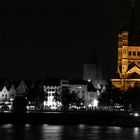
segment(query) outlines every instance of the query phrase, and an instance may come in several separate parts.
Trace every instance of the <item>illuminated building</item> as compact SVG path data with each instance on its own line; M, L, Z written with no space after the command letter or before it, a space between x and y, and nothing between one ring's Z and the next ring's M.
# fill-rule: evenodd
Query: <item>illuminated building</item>
M10 101L13 101L16 96L16 90L14 85L12 83L12 85L9 91Z
M6 87L5 85L2 90L1 92L0 90L0 101L2 102L11 100L10 99L9 93Z
M93 85L89 83L87 87L87 95L86 96L85 105L87 109L94 109L96 107L97 109L98 105L98 98L100 94L100 91L99 90L94 88L94 86L91 86Z
M98 101L99 90L95 89L92 84L86 81L80 80L72 80L70 81L69 82L70 86L70 90L71 92L74 91L78 94L79 98L83 98L84 102L83 106L88 109L90 105L91 108L93 108L98 106L98 102L97 99Z
M0 101L3 102L11 101L10 100L11 96L10 92L9 92L11 88L11 84L10 81L6 80L5 79L1 85L0 97Z
M51 110L55 109L59 109L59 108L61 105L61 103L55 100L54 96L56 95L54 94L58 94L56 93L60 94L60 80L56 78L52 77L48 77L44 80L43 85L44 83L43 88L45 98L44 103L44 110L48 110L53 109Z
M60 90L60 86L43 86L43 88L45 95L44 93L45 97L44 104L44 109L59 109L57 108L61 106L60 102L57 102L54 98L55 94L58 93L59 95Z
M112 84L116 87L121 89L125 91L126 90L135 86L138 86L140 83L140 40L136 24L135 6L135 2L133 0L132 7L130 22L129 23L125 23L121 25L121 30L118 36L118 57L117 72L117 76L113 79L112 80Z

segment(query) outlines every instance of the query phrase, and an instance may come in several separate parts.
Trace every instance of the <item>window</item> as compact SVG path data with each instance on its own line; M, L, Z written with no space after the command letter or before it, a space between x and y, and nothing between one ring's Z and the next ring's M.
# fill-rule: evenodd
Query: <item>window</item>
M140 51L138 51L137 54L137 56L140 56Z
M131 56L131 51L130 52L129 50L128 55Z
M133 51L133 56L136 56L136 51Z

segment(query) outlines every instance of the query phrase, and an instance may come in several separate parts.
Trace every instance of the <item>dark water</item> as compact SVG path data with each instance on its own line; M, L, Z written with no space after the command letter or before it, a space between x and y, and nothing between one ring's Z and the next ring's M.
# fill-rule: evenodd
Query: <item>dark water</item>
M4 125L0 125L0 140L140 140L140 128L136 127L132 128L112 127L91 126L83 125L49 125L45 124L41 125L30 125L28 124L24 125L20 125L6 124Z

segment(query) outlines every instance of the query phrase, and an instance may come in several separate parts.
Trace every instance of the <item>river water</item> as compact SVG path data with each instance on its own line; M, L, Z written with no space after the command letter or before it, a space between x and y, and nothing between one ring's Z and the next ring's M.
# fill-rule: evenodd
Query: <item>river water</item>
M140 140L140 128L137 127L129 128L106 126L99 126L79 125L46 125L48 124L32 125L28 124L22 125L5 124L3 124L5 125L0 125L0 140Z

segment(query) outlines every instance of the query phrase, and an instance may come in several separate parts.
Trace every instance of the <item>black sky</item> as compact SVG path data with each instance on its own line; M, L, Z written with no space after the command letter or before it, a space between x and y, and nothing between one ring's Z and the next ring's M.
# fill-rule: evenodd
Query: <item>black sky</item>
M1 23L0 44L0 66L1 64L0 73L0 77L5 77L15 79L21 77L28 79L34 79L39 77L48 76L60 76L65 75L69 77L78 78L82 77L82 64L87 62L88 58L89 50L92 48L96 49L97 53L98 60L103 72L105 78L110 78L114 74L116 69L117 47L117 35L119 31L120 25L129 16L131 7L131 0L96 0L78 1L74 0L54 1L49 2L45 1L33 0L23 1L9 0L8 3L1 4L1 14L0 19ZM137 2L137 7L140 7L140 2ZM139 10L136 11L140 12Z

